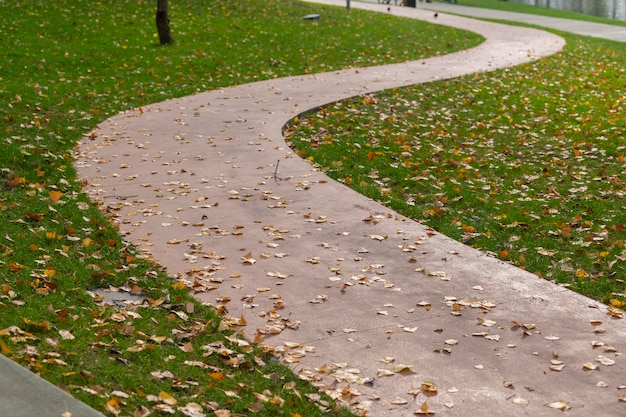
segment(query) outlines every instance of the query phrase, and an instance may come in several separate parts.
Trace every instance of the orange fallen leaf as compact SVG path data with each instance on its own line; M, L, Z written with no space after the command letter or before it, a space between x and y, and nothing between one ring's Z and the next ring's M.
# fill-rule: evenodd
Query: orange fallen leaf
M119 398L115 397L113 397L107 401L105 406L107 410L108 411L115 415L118 415L121 411L121 407L122 402Z
M430 411L429 407L425 401L420 408L420 409L414 412L414 414L419 415L424 415L431 416L435 414L433 411Z
M24 266L18 263L14 262L10 262L9 265L9 270L12 272L20 272L24 267Z
M225 379L225 375L221 372L214 372L209 374L209 376L213 379L217 381L222 381Z
M23 321L25 324L41 328L45 330L50 330L51 328L50 324L49 323L45 321L39 322L34 322L27 318L23 318Z
M62 193L64 192L56 191L51 191L49 195L50 198L53 203L57 203L64 194Z
M0 339L0 351L3 355L7 355L11 353L11 349L6 345L4 341Z

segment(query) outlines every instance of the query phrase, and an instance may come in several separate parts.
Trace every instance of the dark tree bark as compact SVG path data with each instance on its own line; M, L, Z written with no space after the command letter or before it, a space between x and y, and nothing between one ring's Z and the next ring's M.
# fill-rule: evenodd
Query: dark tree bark
M156 22L160 43L161 45L170 44L174 41L170 30L168 12L168 0L157 0Z

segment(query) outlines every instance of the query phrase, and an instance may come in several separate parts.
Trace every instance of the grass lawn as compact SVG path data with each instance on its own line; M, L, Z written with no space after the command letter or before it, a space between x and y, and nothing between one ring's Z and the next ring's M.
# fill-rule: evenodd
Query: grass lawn
M626 21L603 18L581 13L543 7L539 6L535 6L518 3L512 1L494 0L459 0L458 5L475 7L529 14L534 14L544 16L579 20L616 25L621 26L626 26ZM443 3L441 0L435 0L436 2Z
M300 155L321 166L328 175L404 214L467 244L617 308L626 306L625 284L626 268L626 118L626 54L622 43L563 34L568 44L562 53L518 67L383 92L336 103L299 118L299 122L288 129L289 140Z
M268 416L346 415L350 414L297 378L261 347L251 346L227 328L218 313L193 301L183 285L169 278L158 266L140 258L83 193L72 164L72 151L77 140L110 115L145 104L213 88L284 76L422 58L473 46L482 41L478 36L386 15L374 15L356 10L334 9L287 0L227 1L178 0L169 3L174 45L160 48L154 22L155 2L146 0L96 2L88 0L24 1L0 2L0 231L0 352L51 381L107 415L143 416L152 414L196 415L200 412L218 416L254 414ZM139 307L110 308L88 291L98 286L147 297L148 301ZM321 13L320 22L303 21L302 15Z

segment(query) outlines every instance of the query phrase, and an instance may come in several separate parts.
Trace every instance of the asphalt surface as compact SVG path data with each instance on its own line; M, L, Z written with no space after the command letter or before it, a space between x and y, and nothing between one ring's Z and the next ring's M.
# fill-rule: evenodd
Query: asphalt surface
M608 307L458 243L396 213L336 183L295 155L283 141L281 130L285 123L307 109L359 94L511 66L558 52L564 45L562 38L539 30L501 25L450 15L443 11L543 25L543 18L435 3L419 4L417 9L353 2L351 6L422 19L478 32L486 38L485 43L468 51L409 63L280 79L215 90L130 111L108 119L78 145L76 166L92 199L116 215L122 234L145 254L167 268L172 275L205 283L207 288L196 297L215 306L229 296L228 310L234 326L243 314L247 325L240 328L250 338L260 334L299 375L368 416L408 416L420 411L452 416L552 416L567 408L567 416L626 416L626 403L618 400L626 390L625 362L620 353L626 343L625 322L606 313ZM43 380L0 355L0 416L90 416L99 414ZM589 35L623 37L624 28L616 27L609 34L604 26L569 21L569 32L581 27ZM342 0L317 2L344 5ZM440 11L434 20L432 8ZM216 276L224 281L214 286Z

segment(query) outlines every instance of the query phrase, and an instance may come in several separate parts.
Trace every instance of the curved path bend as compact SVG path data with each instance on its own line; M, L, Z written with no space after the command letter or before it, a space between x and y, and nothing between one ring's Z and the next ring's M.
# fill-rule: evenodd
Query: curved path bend
M624 416L624 403L618 402L619 386L625 384L624 359L596 345L623 348L626 337L623 321L610 319L605 306L473 250L400 215L327 178L292 152L281 135L282 125L303 111L337 100L369 92L516 65L558 52L565 43L560 37L539 30L508 26L441 14L436 23L477 32L487 39L482 45L469 50L415 62L277 79L215 90L155 104L118 115L97 126L95 139L85 138L78 146L76 166L90 196L113 216L125 238L176 276L195 286L197 298L213 305L226 304L232 323L251 339L260 336L299 374L368 416L409 416L425 403L437 415L462 416L548 416L560 412L544 405L561 401L569 405L568 416ZM392 7L391 13L432 21L432 11ZM384 11L387 7L353 2L352 7ZM438 396L419 391L431 382L437 385ZM560 373L549 369L556 359L566 365ZM596 334L590 320L601 322L604 333ZM583 371L583 363L599 364L597 371ZM318 2L345 6L344 0Z

